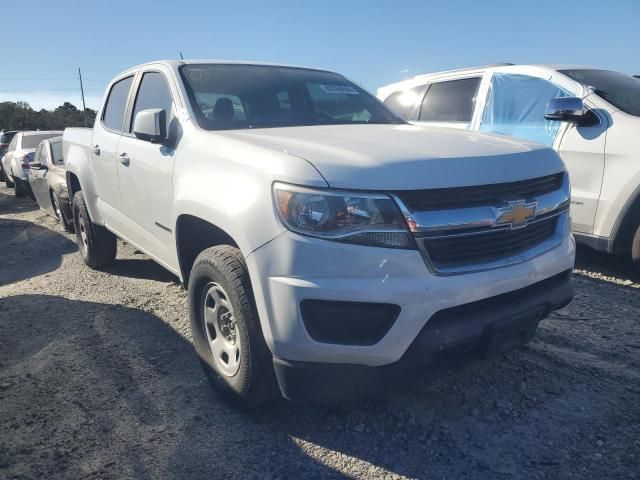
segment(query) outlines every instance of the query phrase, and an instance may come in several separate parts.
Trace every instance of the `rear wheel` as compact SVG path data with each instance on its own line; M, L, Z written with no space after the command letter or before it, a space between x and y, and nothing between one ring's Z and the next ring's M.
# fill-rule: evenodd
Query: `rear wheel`
M4 181L5 179L5 175L4 170L0 162L0 181Z
M232 406L243 408L251 408L275 399L278 392L273 369L273 361L262 332L245 261L237 247L225 246L212 247L201 252L194 264L189 281L189 301L191 326L195 348L206 375L216 391Z
M15 187L14 186L14 184L12 180L11 179L10 173L6 172L5 173L5 179L4 179L6 187L11 188Z
M117 243L115 235L103 227L95 224L91 221L82 192L78 192L74 195L73 202L73 211L76 237L79 250L85 263L91 268L97 269L111 262L115 259L117 250Z

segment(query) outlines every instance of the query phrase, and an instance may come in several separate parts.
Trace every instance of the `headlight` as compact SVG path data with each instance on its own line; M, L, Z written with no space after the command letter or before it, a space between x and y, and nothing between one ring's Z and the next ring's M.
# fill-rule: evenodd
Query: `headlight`
M388 195L356 192L324 190L301 187L279 183L273 185L276 208L283 223L288 229L301 234L336 241L382 247L409 249L415 248L413 240L402 214L392 199Z

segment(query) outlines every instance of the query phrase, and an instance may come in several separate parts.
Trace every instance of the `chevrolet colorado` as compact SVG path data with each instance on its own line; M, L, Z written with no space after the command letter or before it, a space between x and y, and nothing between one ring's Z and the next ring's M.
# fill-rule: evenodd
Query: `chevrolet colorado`
M417 127L400 120L374 97L339 74L323 70L267 64L203 61L158 61L126 70L110 83L93 129L66 129L63 146L79 250L86 264L97 269L116 259L116 236L132 244L179 277L187 287L193 342L208 379L223 397L243 407L258 405L280 394L289 399L332 400L370 391L401 372L450 359L490 355L529 342L542 318L571 301L575 244L569 230L570 187L563 163L552 149L525 142L472 132Z

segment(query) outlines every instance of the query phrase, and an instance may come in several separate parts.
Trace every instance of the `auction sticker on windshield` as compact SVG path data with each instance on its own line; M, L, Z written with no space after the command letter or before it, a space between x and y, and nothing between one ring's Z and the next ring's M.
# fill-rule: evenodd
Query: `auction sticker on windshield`
M337 94L352 95L359 95L358 91L352 87L347 85L322 85L321 83L320 88L327 93Z

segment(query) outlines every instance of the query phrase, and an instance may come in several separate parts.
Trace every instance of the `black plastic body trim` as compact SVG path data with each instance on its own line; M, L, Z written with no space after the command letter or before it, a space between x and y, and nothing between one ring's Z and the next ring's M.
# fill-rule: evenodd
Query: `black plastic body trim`
M289 361L274 357L274 368L281 391L285 398L298 401L342 401L374 393L395 380L405 377L407 373L429 366L440 366L458 362L470 358L486 358L512 349L528 342L534 335L539 322L551 312L567 305L573 297L571 278L572 272L570 270L524 288L479 301L443 310L432 316L398 362L378 367L350 364L314 363Z

